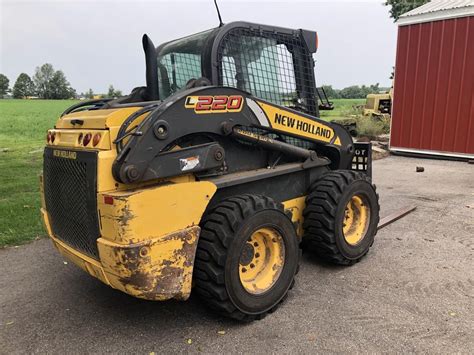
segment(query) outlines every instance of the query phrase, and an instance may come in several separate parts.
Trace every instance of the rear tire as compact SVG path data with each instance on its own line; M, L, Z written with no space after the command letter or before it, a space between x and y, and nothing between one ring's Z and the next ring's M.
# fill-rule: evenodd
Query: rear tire
M273 312L286 297L288 291L293 285L300 257L299 243L294 226L284 212L282 205L265 196L249 195L240 195L223 200L205 215L201 223L201 232L197 250L194 268L194 276L195 291L206 303L221 314L243 321L250 321L263 318L267 313Z
M379 220L379 209L378 196L370 178L364 174L352 171L341 170L331 172L326 174L312 185L306 200L306 207L304 211L304 226L303 248L312 251L318 256L332 263L343 265L351 265L357 262L366 255L374 240Z

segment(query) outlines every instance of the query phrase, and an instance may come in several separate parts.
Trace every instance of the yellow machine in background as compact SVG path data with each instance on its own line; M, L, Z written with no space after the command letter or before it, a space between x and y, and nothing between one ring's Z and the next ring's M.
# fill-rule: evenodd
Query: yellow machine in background
M363 110L363 115L368 116L386 118L390 118L391 116L392 101L393 93L393 88L391 88L388 93L368 94L366 99L366 103Z

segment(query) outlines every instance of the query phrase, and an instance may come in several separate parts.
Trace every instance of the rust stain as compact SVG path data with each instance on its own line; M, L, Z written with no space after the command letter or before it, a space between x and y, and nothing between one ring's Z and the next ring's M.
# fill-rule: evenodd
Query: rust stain
M114 269L123 271L123 275L120 275L119 280L124 287L137 297L154 300L163 300L173 298L184 300L188 298L190 293L191 288L192 272L198 237L200 231L200 227L192 227L162 237L157 241L155 240L135 246L128 246L124 248L116 249L113 252L116 262ZM145 247L151 250L162 247L168 243L178 241L180 246L174 249L168 258L154 261L152 255L153 251L147 252L146 256L140 255L140 250Z
M123 208L121 209L121 213L117 219L118 220L121 227L124 228L128 226L130 220L134 218L135 217L128 205L129 204L125 203Z

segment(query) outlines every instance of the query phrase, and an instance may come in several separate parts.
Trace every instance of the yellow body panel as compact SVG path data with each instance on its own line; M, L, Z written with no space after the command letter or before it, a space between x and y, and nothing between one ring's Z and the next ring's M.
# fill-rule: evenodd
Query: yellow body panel
M139 109L141 107L129 107L131 108L110 109L102 110L80 111L66 115L58 120L55 126L58 129L72 129L76 128L83 129L104 129L116 126L120 126L126 118ZM76 119L82 120L83 124L79 126L71 123L72 120L78 120Z
M194 226L182 230L138 243L126 245L119 245L102 238L98 239L98 246L101 263L104 271L111 286L133 296L151 300L165 300L173 298L186 301L191 292L194 261L200 227Z
M132 244L152 239L199 224L203 213L216 190L216 186L209 182L195 182L191 183L167 184L155 187L150 187L143 189L121 191L105 194L113 198L113 206L104 202L104 195L99 194L98 205L101 228L101 234L103 238L119 244Z
M296 226L297 235L301 238L303 235L303 211L306 205L305 202L306 196L299 197L289 200L283 202L284 209L290 211L292 217L292 221Z

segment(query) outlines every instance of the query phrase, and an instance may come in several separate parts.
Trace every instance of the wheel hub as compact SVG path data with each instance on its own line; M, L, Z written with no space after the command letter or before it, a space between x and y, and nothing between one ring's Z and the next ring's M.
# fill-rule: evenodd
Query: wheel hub
M245 266L249 265L254 258L255 254L254 246L250 243L247 242L244 246L240 257L240 265Z
M261 294L269 290L275 283L278 279L284 266L285 256L285 248L283 239L281 235L275 228L265 227L256 230L249 238L243 247L241 252L239 264L239 275L241 283L245 290L252 294Z
M343 232L345 240L349 245L357 245L364 237L368 228L370 220L370 209L365 197L358 195L354 195L346 205L343 220Z

